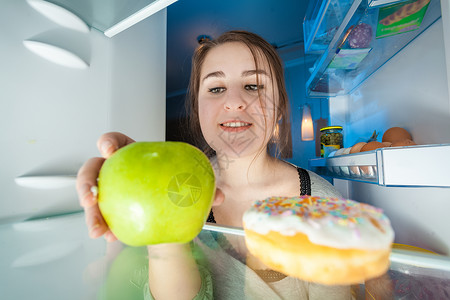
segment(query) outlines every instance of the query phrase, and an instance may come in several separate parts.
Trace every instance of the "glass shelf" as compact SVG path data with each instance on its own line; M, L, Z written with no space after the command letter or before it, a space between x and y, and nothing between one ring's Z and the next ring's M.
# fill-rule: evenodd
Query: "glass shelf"
M349 154L334 157L309 159L309 167L320 175L356 181L360 181L385 186L433 187L450 187L450 181L447 168L442 166L450 166L450 144L438 144L434 145L424 145L400 147L391 147L378 149L361 153Z
M376 38L377 26L381 26L379 18L380 11L388 8L386 3L381 3L354 0L349 8L342 11L342 21L338 26L334 25L336 21L334 7L326 1L319 2L316 7L309 9L304 23L305 39L305 54L316 55L320 54L316 60L314 67L310 69L311 75L306 84L307 93L309 97L328 97L349 94L374 72L442 16L441 15L440 0L432 0L421 11L425 13L418 29L389 36ZM359 32L365 31L366 37L365 42L350 44L351 36L356 33L357 27ZM407 4L402 1L397 1L394 5ZM327 36L327 39L322 39L322 36Z
M119 242L107 243L103 238L94 240L89 238L83 213L75 213L0 226L0 234L3 244L0 260L0 283L2 299L109 299L146 299L143 295L148 283L148 255L146 247L127 247ZM391 292L390 297L381 299L407 299L414 294L427 292L430 299L438 299L441 294L450 293L450 257L411 250L424 250L408 246L394 244L390 257L390 270L379 278L373 279L362 284L351 287L356 299L366 299L364 295L377 293L376 285ZM239 252L245 249L244 234L242 228L231 228L208 223L198 237L194 240L194 244L202 249L205 261L212 272L218 272L220 278L212 277L219 282L216 287L232 286L233 295L245 295L252 299L264 299L250 296L260 290L251 289L253 280L260 280L255 273L245 266L245 262L239 262L238 253L230 250L230 245L240 245ZM229 285L228 280L234 278L233 285ZM267 287L262 281L257 287ZM223 269L215 269L220 262Z
M369 7L377 7L386 6L401 2L407 1L409 0L369 0Z
M305 53L323 53L328 47L346 16L352 6L353 0L326 0L322 1L310 1L306 13L306 17L303 25L305 45ZM355 2L361 2L360 0Z

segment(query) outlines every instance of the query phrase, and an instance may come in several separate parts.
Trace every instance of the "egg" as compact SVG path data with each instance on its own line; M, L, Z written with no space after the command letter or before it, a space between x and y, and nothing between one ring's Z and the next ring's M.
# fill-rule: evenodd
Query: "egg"
M382 143L377 141L373 141L368 143L362 147L360 152L371 151L377 149L387 147ZM376 166L361 166L360 168L363 176L368 178L372 178L376 176L376 172L377 172Z
M358 166L350 166L349 169L351 175L353 176L360 177L361 175L361 174L360 170Z
M399 127L391 127L384 133L382 138L382 142L389 142L393 143L397 141L409 139L409 140L413 140L411 135L406 129Z
M346 148L341 148L336 151L334 156L338 156L343 155Z
M342 174L343 172L346 176L350 176L350 174L349 167L347 166L342 166L340 167ZM342 155L346 155L351 153L350 152L351 148L349 146L348 148L344 148L344 152L343 150Z
M343 155L346 148L341 148L336 151L334 156L336 157L339 156ZM333 166L333 169L336 174L339 174L340 172L340 167L338 166Z
M352 146L350 150L350 154L356 153L360 152L361 148L368 143L364 142L359 142Z
M365 142L359 142L355 144L350 148L350 154L359 153L362 147L368 143ZM354 176L359 177L362 175L358 166L350 166L350 174Z
M403 139L405 140L400 140L393 143L392 144L391 146L394 147L406 146L410 146L417 145L415 142L409 139Z
M387 147L382 143L377 141L373 141L366 144L361 147L360 152L362 152L374 150L380 148L382 148Z
M344 148L344 152L343 150L342 155L350 154L351 147L350 149L350 147L348 148Z

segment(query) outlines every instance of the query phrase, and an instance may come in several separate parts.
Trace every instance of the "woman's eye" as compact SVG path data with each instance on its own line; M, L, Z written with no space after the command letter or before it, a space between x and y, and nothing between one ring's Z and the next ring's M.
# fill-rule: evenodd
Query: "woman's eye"
M221 93L225 91L225 88L223 87L216 87L215 88L211 88L210 87L209 92L215 94Z
M263 85L249 84L250 85L245 85L245 89L249 91L257 91L263 89L264 87Z

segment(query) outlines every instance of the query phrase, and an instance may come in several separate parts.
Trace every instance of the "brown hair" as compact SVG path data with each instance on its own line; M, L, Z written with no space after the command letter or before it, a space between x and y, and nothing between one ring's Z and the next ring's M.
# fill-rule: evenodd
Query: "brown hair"
M277 108L272 112L278 114L272 119L279 124L272 124L278 126L277 131L277 136L272 136L267 147L273 147L274 155L283 158L291 157L292 153L291 144L291 137L289 117L289 104L284 79L284 74L282 62L272 45L256 34L245 31L230 31L224 33L216 39L207 41L201 44L195 51L192 60L192 66L187 98L186 107L188 114L188 125L195 145L204 151L206 155L210 156L214 155L214 151L208 144L204 138L200 126L198 108L198 96L200 84L200 74L203 63L210 50L217 46L230 42L240 42L247 46L251 52L257 68L258 64L257 57L262 57L262 59L267 61L270 67L271 76L275 86L277 87L278 95L273 95L274 99L278 98Z

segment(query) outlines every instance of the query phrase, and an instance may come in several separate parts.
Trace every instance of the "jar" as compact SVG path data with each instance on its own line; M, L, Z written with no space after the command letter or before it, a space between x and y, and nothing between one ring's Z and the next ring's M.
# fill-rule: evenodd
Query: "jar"
M328 157L330 153L336 150L343 148L343 136L342 132L343 128L342 126L329 126L320 129L321 135L321 157Z

